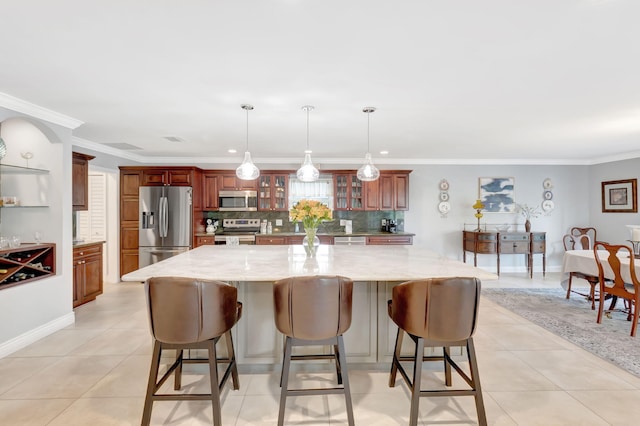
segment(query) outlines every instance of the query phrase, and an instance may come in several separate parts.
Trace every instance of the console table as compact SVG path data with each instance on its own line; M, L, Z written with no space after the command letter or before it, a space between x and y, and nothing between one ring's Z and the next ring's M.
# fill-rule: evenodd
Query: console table
M546 232L509 232L487 231L463 231L463 262L466 262L466 253L470 252L474 253L474 266L477 266L477 254L492 254L496 255L497 268L497 274L500 275L500 255L509 254L518 254L525 255L527 270L532 279L533 273L533 258L534 254L542 254L543 276L546 275Z

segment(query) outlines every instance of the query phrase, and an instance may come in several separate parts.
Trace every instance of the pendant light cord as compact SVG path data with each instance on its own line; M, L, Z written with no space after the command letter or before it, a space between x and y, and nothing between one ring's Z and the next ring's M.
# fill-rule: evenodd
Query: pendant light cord
M370 112L368 112L367 115L367 153L370 153Z
M306 108L307 118L307 151L309 151L309 108Z
M246 113L246 151L249 151L249 111L247 108Z

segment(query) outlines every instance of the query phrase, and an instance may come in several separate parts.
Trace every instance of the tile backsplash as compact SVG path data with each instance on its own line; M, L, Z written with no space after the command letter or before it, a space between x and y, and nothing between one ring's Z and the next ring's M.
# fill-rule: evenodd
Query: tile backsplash
M397 220L399 233L404 231L404 211L333 211L333 220L329 222L324 222L320 227L319 232L344 232L344 226L340 226L340 219L351 220L353 232L377 231L381 229L381 220L385 218ZM256 219L271 221L275 232L294 232L295 228L295 223L289 221L289 216L288 212L229 212L203 211L202 223L204 227L207 218L217 219L221 223L222 219L229 218L258 218ZM276 226L276 219L282 219L282 226Z

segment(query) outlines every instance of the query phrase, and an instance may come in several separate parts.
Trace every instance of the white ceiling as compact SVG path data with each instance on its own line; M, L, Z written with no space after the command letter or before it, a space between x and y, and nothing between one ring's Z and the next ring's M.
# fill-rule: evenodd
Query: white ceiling
M128 144L141 148L126 155L153 161L196 157L203 161L239 162L246 143L246 116L240 105L247 102L256 106L249 116L249 147L256 162L301 161L306 144L306 114L300 108L307 103L316 107L310 114L310 143L314 158L329 162L363 158L367 143L367 116L361 111L364 106L378 107L371 116L370 145L376 164L497 160L531 162L597 162L605 159L640 156L640 0L416 0L404 1L356 0L234 0L134 0L22 0L3 2L0 30L0 92L84 122L73 134L100 151L104 144ZM166 136L180 137L184 142L167 142Z

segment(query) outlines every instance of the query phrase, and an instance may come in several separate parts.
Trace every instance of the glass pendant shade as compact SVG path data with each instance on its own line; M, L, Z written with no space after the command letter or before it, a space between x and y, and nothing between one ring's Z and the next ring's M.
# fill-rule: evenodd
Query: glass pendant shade
M6 154L7 151L5 143L0 134L0 160L2 160Z
M358 169L357 174L357 178L362 181L374 181L378 179L380 175L379 170L375 166L372 161L370 153L366 153L365 157L365 161L363 165Z
M311 151L305 151L305 155L303 163L301 167L297 171L297 178L304 182L312 182L318 180L319 176L319 172L317 168L313 164L311 158Z
M246 111L247 120L246 123L246 150L244 154L244 158L242 163L236 170L236 175L239 179L244 180L253 180L258 178L260 174L258 167L253 163L249 149L249 134L248 115L249 111L253 110L255 108L251 105L247 104L242 104L241 108Z
M260 173L258 168L252 161L250 152L246 151L244 155L244 159L242 163L236 170L236 175L239 179L246 180L253 180L258 178Z

